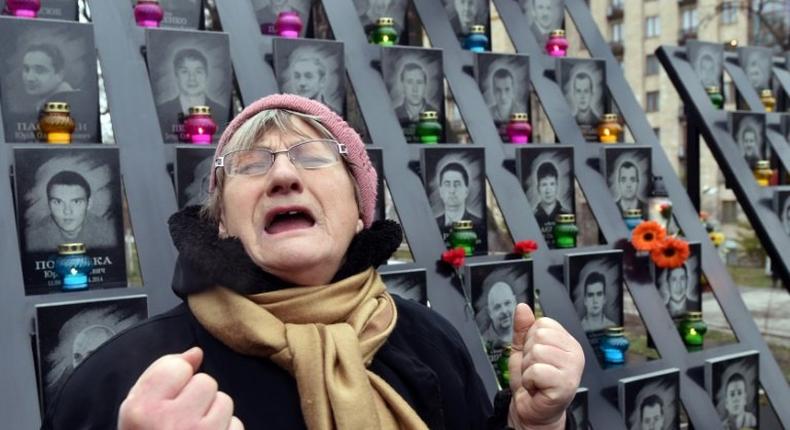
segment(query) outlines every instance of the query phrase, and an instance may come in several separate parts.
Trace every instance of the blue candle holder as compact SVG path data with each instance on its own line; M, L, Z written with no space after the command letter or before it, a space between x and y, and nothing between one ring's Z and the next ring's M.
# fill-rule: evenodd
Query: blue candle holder
M601 340L599 344L599 349L602 354L605 367L612 367L624 364L626 355L625 354L630 346L630 342L625 336L623 327L611 327L606 330L606 334Z
M58 246L58 256L55 261L54 271L61 277L63 291L70 291L83 290L88 288L88 276L93 266L91 258L85 254L86 248L83 243L66 243Z
M629 231L633 231L643 220L643 215L641 209L626 209L623 214L625 223L629 230Z
M485 52L487 49L489 40L485 33L485 26L481 25L472 25L470 29L470 33L466 35L463 44L464 49L474 52Z

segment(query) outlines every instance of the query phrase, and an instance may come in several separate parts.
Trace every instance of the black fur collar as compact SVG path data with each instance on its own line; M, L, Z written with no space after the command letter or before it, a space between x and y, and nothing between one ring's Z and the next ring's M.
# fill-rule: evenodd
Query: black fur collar
M217 225L200 218L198 206L191 206L173 214L169 220L170 232L175 246L179 252L173 283L173 291L182 298L189 294L198 292L216 285L221 285L243 294L251 294L291 287L291 285L264 271L251 261L238 238L218 238ZM352 241L346 256L346 260L334 278L333 282L361 272L370 267L376 267L385 263L402 242L402 232L399 224L391 220L375 221L371 227L360 232Z

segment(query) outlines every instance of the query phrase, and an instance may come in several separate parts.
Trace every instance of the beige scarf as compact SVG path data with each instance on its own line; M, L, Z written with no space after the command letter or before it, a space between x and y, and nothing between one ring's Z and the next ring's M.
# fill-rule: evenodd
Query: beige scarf
M310 430L403 429L427 429L426 425L405 400L386 382L367 368L395 326L397 315L396 307L377 272L371 269L330 285L291 288L245 296L223 287L218 287L187 296L189 307L203 326L213 335L238 353L268 358L291 373L296 379L303 415Z

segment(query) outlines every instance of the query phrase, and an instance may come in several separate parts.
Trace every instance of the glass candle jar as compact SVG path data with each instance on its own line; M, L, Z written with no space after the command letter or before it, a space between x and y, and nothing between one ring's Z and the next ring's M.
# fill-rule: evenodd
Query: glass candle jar
M23 18L35 18L41 6L40 0L6 0L6 9L10 15Z
M489 40L486 34L484 25L472 25L469 32L464 39L463 44L464 49L474 52L485 52L487 49Z
M420 113L419 120L415 131L421 143L428 144L435 144L439 142L442 134L442 127L438 120L438 115L436 111L425 111Z
M302 29L303 24L299 14L295 11L283 11L279 13L275 23L275 32L278 36L286 38L298 38Z
M643 218L642 210L637 208L632 209L626 209L623 213L623 218L627 227L628 227L629 231L632 231L642 222Z
M164 10L160 5L158 0L137 0L134 9L134 15L136 24L141 27L159 27L160 24L164 16Z
M71 136L75 129L75 123L70 114L70 107L68 103L55 101L51 102L47 102L43 111L39 119L39 129L45 138L47 143L56 144L67 144L71 143Z
M390 17L381 17L377 20L375 29L371 33L369 40L372 43L384 46L392 46L397 44L399 35L394 26L394 20Z
M60 277L62 282L61 290L68 291L82 290L88 288L88 276L92 268L92 261L90 257L85 255L86 249L84 243L66 243L58 246L58 256L55 261L54 270Z
M623 130L623 128L619 121L619 116L614 113L605 113L602 117L597 129L600 142L603 143L615 143L619 141L619 137Z
M575 214L559 214L556 218L552 233L553 233L554 245L555 248L572 248L576 247L576 243L578 232L578 228L575 222Z
M551 31L551 32L545 46L546 53L550 56L555 57L565 57L567 54L568 42L565 36L565 32L562 28Z
M211 116L210 106L194 106L189 109L189 114L184 123L184 128L186 140L194 144L211 144L213 136L217 128L216 124Z
M691 350L701 349L703 345L705 335L707 331L707 325L702 319L702 312L696 311L690 311L683 317L678 326L679 333L685 345Z
M510 377L509 370L509 359L511 352L511 346L507 344L503 349L496 362L496 372L497 378L501 387L509 387L509 381Z
M463 247L466 256L472 256L478 241L478 237L473 228L473 223L469 220L460 220L454 222L448 240L451 248Z
M528 117L527 113L520 112L511 114L510 120L507 126L506 130L508 137L510 143L519 144L523 144L528 143L531 135L532 128L528 121Z
M753 173L758 185L765 187L770 185L770 182L773 175L773 171L770 166L770 162L767 160L760 160L755 163L755 165Z
M622 327L611 327L606 329L605 335L600 341L598 347L601 353L605 367L624 364L626 360L626 352L630 346L630 342L625 335L624 328Z
M724 98L718 86L709 86L705 88L705 89L712 104L718 109L722 109L724 104Z
M763 89L760 93L760 99L763 104L764 108L766 112L774 112L776 105L776 99L770 89Z

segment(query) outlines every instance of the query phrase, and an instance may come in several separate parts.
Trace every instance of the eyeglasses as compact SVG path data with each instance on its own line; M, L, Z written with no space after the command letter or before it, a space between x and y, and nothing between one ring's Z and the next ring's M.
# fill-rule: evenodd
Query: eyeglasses
M214 162L214 168L222 168L227 176L253 176L266 174L273 165L278 154L287 153L289 159L295 166L305 169L318 169L331 166L339 162L342 156L348 155L346 145L330 139L314 139L297 143L286 149L275 151L264 148L258 148L234 151L216 158Z

